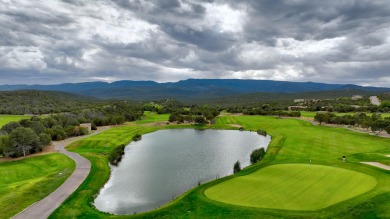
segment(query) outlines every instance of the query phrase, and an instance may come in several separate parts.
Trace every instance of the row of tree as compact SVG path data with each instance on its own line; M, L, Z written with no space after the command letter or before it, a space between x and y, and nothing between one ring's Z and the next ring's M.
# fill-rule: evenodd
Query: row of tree
M38 115L54 113L69 112L94 107L100 104L103 104L102 101L96 99L68 93L55 91L47 91L25 90L18 91L0 91L0 114L7 114L20 115L27 114Z
M24 156L42 150L42 147L48 145L53 140L63 140L69 137L84 135L88 133L87 129L79 125L82 123L91 123L92 129L96 129L97 126L114 125L122 124L127 121L133 121L142 117L143 113L141 106L123 102L119 102L114 104L85 110L78 111L71 113L63 113L40 117L34 116L29 119L24 119L18 122L12 122L5 125L0 129L0 152L3 156L14 157Z
M355 126L359 126L368 130L370 129L372 132L379 133L383 131L385 131L390 134L390 118L382 118L380 114L373 114L369 116L364 113L359 113L352 115L348 115L338 116L332 113L317 113L314 118L315 120L321 124L323 123L332 124L337 124Z
M187 122L194 122L198 124L201 124L212 123L216 116L220 115L220 109L214 107L204 106L193 106L190 108L179 108L174 110L169 117L169 122L176 122L180 123Z

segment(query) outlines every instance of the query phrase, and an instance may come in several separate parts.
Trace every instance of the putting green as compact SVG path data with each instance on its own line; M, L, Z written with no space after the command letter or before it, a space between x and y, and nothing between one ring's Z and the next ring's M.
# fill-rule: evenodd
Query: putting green
M319 165L297 164L278 164L261 169L251 174L234 178L212 187L205 191L205 195L210 199L225 203L244 206L275 209L311 211L321 209L351 198L366 192L370 190L376 186L377 182L375 178L359 172L340 168Z

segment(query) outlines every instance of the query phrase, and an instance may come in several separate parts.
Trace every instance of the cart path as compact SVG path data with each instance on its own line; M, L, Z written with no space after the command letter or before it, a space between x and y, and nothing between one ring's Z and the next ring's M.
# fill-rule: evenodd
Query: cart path
M377 162L361 162L361 163L377 167L382 169L389 170L390 170L390 166Z
M76 153L67 151L65 148L65 146L73 142L99 133L110 128L111 127L102 127L97 131L89 135L72 138L62 141L54 142L54 150L60 153L64 154L74 160L76 166L75 170L67 180L59 187L53 192L43 199L35 203L22 211L18 214L11 218L16 219L45 219L49 217L51 213L61 205L81 184L86 178L90 172L91 164L89 160Z

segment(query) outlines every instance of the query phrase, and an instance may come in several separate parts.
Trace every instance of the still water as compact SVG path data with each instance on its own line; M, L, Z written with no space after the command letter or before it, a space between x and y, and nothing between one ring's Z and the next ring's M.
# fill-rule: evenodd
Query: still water
M242 168L250 165L250 155L253 150L262 147L266 149L271 139L269 136L265 137L254 132L230 130L210 130L176 129L174 130L163 130L144 135L140 141L130 143L125 149L125 155L117 167L111 166L111 177L95 200L95 205L97 209L115 214L131 214L151 210L161 206L201 183L232 174L234 163L239 160Z

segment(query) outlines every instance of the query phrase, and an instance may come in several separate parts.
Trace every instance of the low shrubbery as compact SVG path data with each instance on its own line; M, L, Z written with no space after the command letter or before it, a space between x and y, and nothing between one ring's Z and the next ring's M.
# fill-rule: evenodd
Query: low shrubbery
M235 174L241 171L241 166L239 161L237 161L234 165L233 169L233 173Z
M137 134L134 135L132 140L134 141L138 141L142 139L142 135L137 133Z
M110 163L111 164L116 166L121 161L122 157L124 154L125 145L123 144L121 145L116 148L109 154L108 159Z
M252 164L257 163L259 161L264 157L265 153L265 149L264 148L260 148L255 150L251 153L250 158L251 165Z
M258 129L257 132L260 136L261 135L266 136L267 134L268 133L264 130L262 130Z

